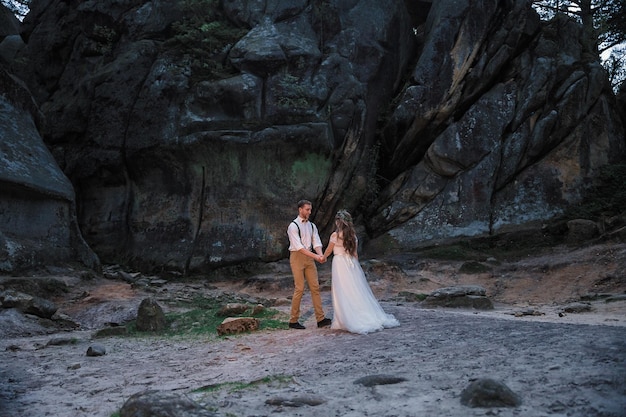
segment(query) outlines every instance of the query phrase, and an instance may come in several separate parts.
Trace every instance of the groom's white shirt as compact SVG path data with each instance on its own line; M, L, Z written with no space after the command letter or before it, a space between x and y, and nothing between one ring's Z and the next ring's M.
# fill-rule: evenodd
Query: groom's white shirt
M322 246L321 240L316 226L309 221L304 222L304 219L299 216L289 224L287 231L290 243L289 251L298 251L303 248L307 249L311 248L311 242L313 242L313 248L320 247ZM297 231L299 226L300 233ZM295 221L298 225L294 224ZM313 230L313 236L312 233L312 228Z

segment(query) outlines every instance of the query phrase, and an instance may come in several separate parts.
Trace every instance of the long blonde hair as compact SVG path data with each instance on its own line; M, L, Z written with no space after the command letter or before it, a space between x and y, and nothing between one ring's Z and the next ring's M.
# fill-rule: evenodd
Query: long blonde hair
M343 245L346 252L352 256L357 256L357 240L355 231L350 213L345 210L341 210L336 213L335 220L336 231L338 235L343 241Z

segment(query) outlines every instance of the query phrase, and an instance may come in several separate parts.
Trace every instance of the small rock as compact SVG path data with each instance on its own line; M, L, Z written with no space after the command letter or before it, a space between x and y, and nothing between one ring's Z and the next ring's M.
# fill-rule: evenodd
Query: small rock
M157 391L150 390L134 394L125 402L120 410L120 417L140 417L144 416L159 417L170 417L174 416L181 417L217 417L217 415L203 407L183 394L178 394L173 392Z
M360 378L354 381L354 384L362 385L366 387L370 387L378 385L384 385L395 384L406 381L405 378L387 375L381 375L371 375Z
M287 298L283 297L284 298L280 298L272 299L271 301L271 305L274 306L286 306L291 305L291 300Z
M217 331L218 335L222 336L224 335L235 334L257 330L258 330L260 322L258 319L251 317L237 317L233 318L227 318L218 326Z
M448 287L437 289L427 296L423 303L428 306L435 306L455 308L471 308L481 310L492 310L494 307L492 302L489 298L485 296L486 291L483 287L476 285L462 285L460 286Z
M53 338L47 342L46 346L55 346L68 345L75 344L77 343L77 339L73 338L63 337L55 337L57 338Z
M471 295L478 296L482 296L486 295L486 291L484 287L477 285L461 285L457 286L440 288L434 291L430 295L431 297L440 298L447 298L451 297Z
M26 314L31 314L43 318L51 318L57 310L57 306L51 301L35 296L12 290L8 290L0 293L0 304L4 308L15 308Z
M106 354L106 349L104 346L96 344L89 347L86 353L86 355L91 357L102 356Z
M162 287L167 284L168 281L164 279L156 278L154 278L149 280L149 282L151 286L158 287Z
M563 307L563 312L570 313L577 313L588 312L592 310L592 306L590 304L584 303L572 303Z
M514 313L515 318L516 317L529 316L541 316L546 314L538 310L532 309L525 309L527 310L518 311Z
M617 294L607 297L605 300L606 303L620 301L626 301L626 294Z
M493 407L518 407L521 403L521 399L503 383L489 378L483 378L472 382L461 392L461 404L471 407L482 407L486 408Z
M226 317L240 314L248 310L250 307L249 305L241 303L229 303L221 307L217 314L217 315L221 317Z
M160 332L166 328L166 321L164 313L161 307L154 298L150 297L142 300L138 309L136 324L137 330L142 331Z
M116 275L117 278L121 280L130 284L131 284L137 281L137 275L134 275L124 271L118 271Z

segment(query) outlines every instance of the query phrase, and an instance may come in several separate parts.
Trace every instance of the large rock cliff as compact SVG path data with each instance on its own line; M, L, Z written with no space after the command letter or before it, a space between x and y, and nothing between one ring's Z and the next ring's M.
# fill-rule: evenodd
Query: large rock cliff
M76 221L75 196L72 185L63 173L45 145L39 133L37 123L42 123L43 118L28 91L21 82L0 68L0 118L0 224L0 274L34 267L79 261L93 269L99 266L98 258L84 241Z
M493 234L519 227L527 227L558 215L565 207L578 202L600 166L625 160L624 130L604 71L594 51L583 50L581 26L564 16L543 24L525 2L509 2L511 7L503 7L504 2L481 2L482 8L471 2L434 2L425 27L424 43L408 86L403 90L381 140L386 148L380 172L390 181L368 212L367 225L383 246L408 248L455 236L471 236Z
M580 27L563 19L542 23L527 1L490 1L452 0L406 2L396 0L302 1L187 0L183 2L126 0L82 1L49 0L35 3L20 31L25 44L10 65L24 78L46 118L41 134L76 191L77 219L85 239L105 262L124 261L144 269L168 268L190 272L250 260L271 261L285 256L287 223L296 215L295 201L306 197L314 202L314 219L327 236L336 209L345 207L354 212L367 233L371 250L405 250L451 237L487 235L549 219L579 199L599 167L625 158L624 130L606 77L595 53L582 49Z

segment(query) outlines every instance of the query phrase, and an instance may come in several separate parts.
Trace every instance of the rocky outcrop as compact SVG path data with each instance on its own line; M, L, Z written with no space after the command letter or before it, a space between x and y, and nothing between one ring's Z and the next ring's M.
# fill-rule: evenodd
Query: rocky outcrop
M599 167L624 160L625 152L624 132L604 71L593 52L585 50L573 39L582 39L581 27L563 17L543 24L524 2L509 2L513 7L497 7L495 2L484 2L482 9L471 2L444 2L434 3L426 27L425 42L409 86L404 91L385 131L386 152L382 169L390 182L370 209L367 224L370 233L378 236L378 247L388 249L409 248L456 236L488 235L535 224L560 214L567 205L577 203Z
M57 310L57 306L52 302L46 299L11 290L0 292L0 308L14 308L23 313L35 315L35 316L45 318L51 318Z
M191 18L180 2L136 2L126 8L115 2L83 2L75 5L53 0L42 10L34 7L26 20L23 36L29 40L20 57L29 64L20 68L49 119L44 136L77 191L81 229L88 243L105 259L131 260L143 269L162 268L197 270L248 260L266 260L283 258L286 248L286 224L296 214L295 202L302 198L315 199L318 222L325 224L338 204L353 204L368 188L367 177L374 174L375 125L382 107L401 83L407 64L413 56L415 40L403 3L395 1L358 1L345 4L271 1L262 9L254 2L235 1L223 2L223 16L212 22L234 32L241 25L245 36L205 57L208 65L220 66L222 73L200 77L201 70L188 50L176 40L188 34L182 26ZM50 27L59 27L58 36L50 36Z
M80 261L93 269L98 266L98 258L83 240L76 220L75 197L73 186L63 173L45 145L39 133L42 117L30 94L23 84L0 67L0 117L0 273L12 272L44 265L52 265Z
M371 253L408 249L455 237L493 234L550 219L579 199L598 168L625 156L624 130L608 82L594 52L581 49L581 28L569 21L541 22L527 1L462 1L412 2L409 10L401 0L333 2L228 0L203 9L201 2L134 1L100 1L70 2L51 0L34 4L21 29L24 45L12 62L13 71L22 75L47 119L41 134L76 192L78 224L86 241L104 260L131 263L138 269L198 272L233 263L276 260L286 256L286 226L296 213L295 202L303 197L314 201L314 218L326 238L337 208L352 209L367 235L362 238Z

